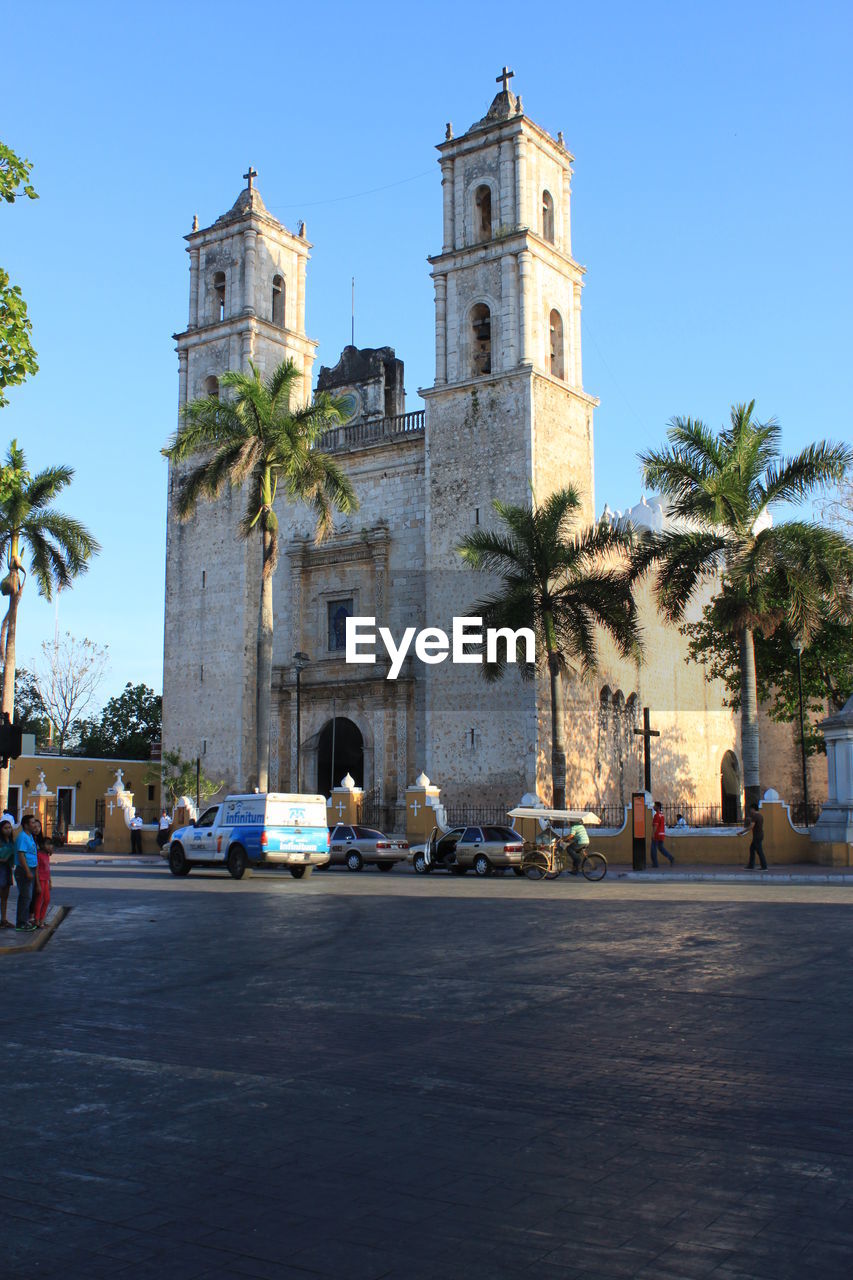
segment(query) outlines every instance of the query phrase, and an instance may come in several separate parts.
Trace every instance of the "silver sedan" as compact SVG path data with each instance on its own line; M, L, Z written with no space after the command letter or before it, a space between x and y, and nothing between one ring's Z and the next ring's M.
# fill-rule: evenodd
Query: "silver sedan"
M381 831L360 825L338 824L332 829L330 836L330 865L345 865L352 871L360 871L364 866L374 865L382 871L391 871L396 863L406 859L409 852L408 841L384 835Z

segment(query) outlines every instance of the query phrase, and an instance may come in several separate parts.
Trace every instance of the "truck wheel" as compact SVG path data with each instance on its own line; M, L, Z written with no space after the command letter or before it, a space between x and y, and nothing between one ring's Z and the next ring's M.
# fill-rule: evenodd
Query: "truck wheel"
M307 864L302 865L294 865L290 867L290 874L297 879L301 879L310 876L313 871L313 865Z
M247 866L248 861L245 849L242 846L234 845L229 850L226 863L229 873L235 880L239 880L244 876Z
M185 877L191 872L191 866L187 861L182 846L176 842L170 846L169 859L169 867L172 874L177 877Z

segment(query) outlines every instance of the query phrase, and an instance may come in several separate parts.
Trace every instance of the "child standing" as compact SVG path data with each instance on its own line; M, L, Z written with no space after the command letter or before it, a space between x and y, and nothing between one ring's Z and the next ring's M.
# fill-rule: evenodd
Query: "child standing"
M37 857L38 869L38 891L35 902L34 917L36 926L41 929L46 928L46 917L51 895L51 874L50 859L54 850L53 842L47 838L38 851Z

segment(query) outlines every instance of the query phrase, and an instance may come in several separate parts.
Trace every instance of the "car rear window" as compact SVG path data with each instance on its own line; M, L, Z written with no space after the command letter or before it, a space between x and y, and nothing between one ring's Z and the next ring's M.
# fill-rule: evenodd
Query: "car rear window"
M517 832L505 827L489 827L485 829L485 838L490 841L521 842L521 838Z
M383 833L378 830L360 826L355 827L357 837L363 839L383 839L384 837Z

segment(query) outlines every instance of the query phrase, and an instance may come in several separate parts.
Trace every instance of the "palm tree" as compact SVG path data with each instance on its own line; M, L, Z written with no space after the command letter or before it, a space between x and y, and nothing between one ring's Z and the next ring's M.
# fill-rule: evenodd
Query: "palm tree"
M29 474L23 449L12 439L0 475L0 556L7 566L7 573L0 583L0 593L8 599L8 607L0 629L0 652L3 662L1 712L13 717L16 663L16 635L18 611L27 576L26 561L42 596L49 601L54 590L67 589L75 578L86 571L89 559L100 551L100 545L80 522L58 511L50 505L59 493L70 484L75 471L67 466L49 467L34 477ZM9 767L0 770L0 800L5 810L8 794Z
M624 557L632 545L631 533L603 523L573 532L581 502L573 486L556 491L542 505L519 506L496 501L492 504L503 525L503 531L477 529L465 537L457 549L469 567L501 575L502 583L496 593L475 605L486 627L531 628L535 634L537 655L544 656L550 679L553 808L565 808L566 762L562 676L574 668L588 674L596 668L596 626L609 632L623 656L639 654L639 630L629 571L624 568ZM499 678L506 664L502 661L482 668L488 679ZM534 668L522 665L522 674L529 678Z
M247 507L239 530L245 539L258 532L262 545L261 595L258 624L256 717L258 788L268 790L270 718L273 644L273 575L278 555L278 521L273 508L280 487L286 499L307 504L315 512L318 542L331 531L334 510L349 514L359 506L350 481L335 461L317 447L323 433L343 420L344 402L320 393L311 404L291 409L291 399L304 374L288 359L265 378L251 361L249 373L231 371L219 377L219 386L232 395L227 400L211 396L187 404L182 422L163 452L176 465L203 453L204 458L182 477L177 504L179 519L190 519L200 498L215 499L229 482L233 487L247 486Z
M716 434L700 421L678 417L671 419L667 448L640 454L646 483L669 499L669 514L684 527L645 539L635 550L634 569L638 574L655 564L658 568L656 592L659 608L670 621L679 621L700 582L713 574L722 574L721 621L738 639L740 656L742 755L747 806L760 799L758 719L754 645L754 631L770 634L784 621L791 633L807 641L819 626L827 606L835 617L848 613L853 602L853 546L839 533L810 522L794 521L774 525L768 514L777 503L800 503L814 490L841 480L853 460L853 449L821 440L791 458L780 457L780 427L773 418L764 424L753 420L754 402L732 406L731 425Z

